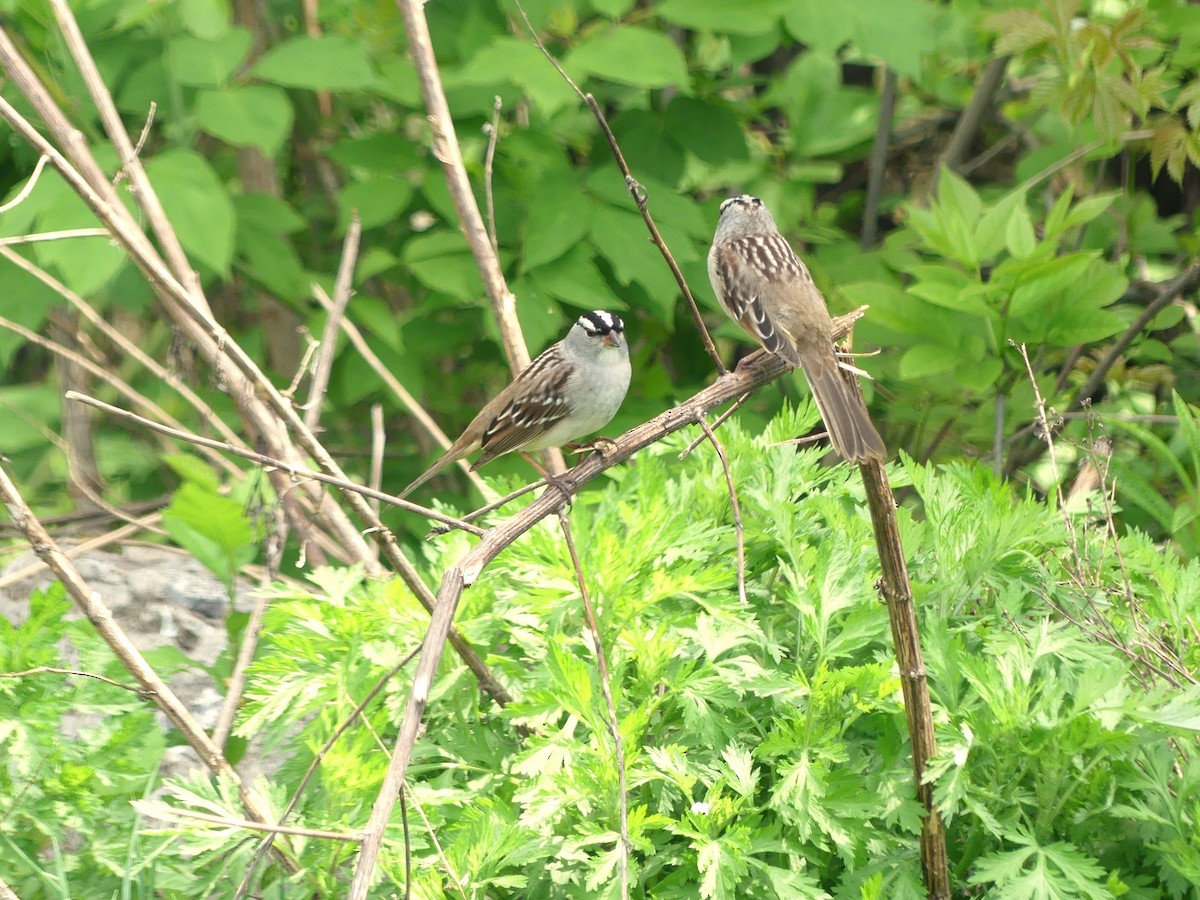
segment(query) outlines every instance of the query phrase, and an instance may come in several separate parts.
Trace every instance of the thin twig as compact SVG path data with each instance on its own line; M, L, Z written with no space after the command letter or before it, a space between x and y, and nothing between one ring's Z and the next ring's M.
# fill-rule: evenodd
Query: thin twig
M1112 345L1107 350L1087 380L1074 395L1069 405L1070 411L1081 408L1083 401L1093 399L1112 367L1147 325L1164 309L1180 296L1193 290L1200 282L1200 263L1194 263L1178 275L1160 286L1155 297Z
M450 110L444 92L421 0L397 0L405 24L410 52L416 68L433 135L433 149L444 170L447 184L464 232L491 302L511 372L514 377L529 365L530 358L516 313L515 299L506 282L498 258L491 245L467 175Z
M0 328L8 329L26 340L76 364L102 383L107 384L131 402L176 427L182 429L183 425L156 403L130 386L111 371L100 366L78 353L36 333L0 315ZM216 455L205 453L206 458L216 466L222 469L228 474L240 475L240 471L228 461Z
M176 807L169 807L162 803L142 804L134 801L142 815L164 821L181 820L196 820L232 828L330 840L350 842L359 842L362 838L361 834L318 830L237 819Z
M51 159L45 154L41 154L36 164L33 171L20 191L7 203L0 205L0 214L6 213L26 200L36 185L45 166Z
M157 196L125 127L112 96L102 78L76 20L66 0L49 0L62 35L96 107L105 130L117 151L122 169L130 178L133 196L149 222L175 275L186 289L189 302L211 315L198 278L191 266Z
M880 109L874 142L868 165L868 182L864 205L860 244L864 250L874 246L877 240L879 210L889 150L889 142L897 95L897 75L891 67L883 66L884 75L880 95Z
M499 136L500 115L502 107L502 98L497 94L494 99L493 116L491 122L485 128L488 138L484 169L484 182L488 221L487 222L488 232L493 251L498 257L498 243L496 230L493 185L493 174L494 158Z
M717 417L710 426L714 432L742 406L751 394L747 392L735 400L731 406ZM707 440L707 436L702 434L689 443L680 453L678 459L683 460L688 456L702 443Z
M1067 407L1067 416L1076 412L1093 399L1103 384L1113 366L1119 361L1122 355L1159 313L1182 295L1194 290L1200 283L1200 263L1194 263L1175 277L1159 285L1156 296L1150 301L1142 312L1107 349L1083 385L1075 392ZM1037 457L1045 443L1038 437L1027 437L1037 429L1024 429L1012 437L1024 439L1020 444L1012 447L1004 470L1006 475L1010 476Z
M381 489L384 453L386 446L386 433L384 427L383 406L377 402L370 406L371 430L371 443L368 485L372 490L377 491ZM373 498L369 501L375 514L380 515L380 502L378 498Z
M530 35L541 52L582 101L589 107L607 141L625 181L626 188L634 200L654 242L667 264L682 292L706 350L719 374L724 375L727 371L717 352L694 297L687 282L669 249L648 209L648 193L632 174L613 132L602 110L592 94L583 92L544 44L519 0L513 1L522 18Z
M33 149L48 155L63 178L106 226L142 271L169 314L219 375L256 441L278 457L298 464L311 457L325 473L344 479L344 473L328 451L305 426L296 411L254 361L211 316L193 272L187 271L179 280L114 191L79 130L74 127L16 47L4 26L0 23L0 68L36 113L41 125L66 148L74 165L11 103L0 95L0 115ZM336 542L339 554L359 561L370 575L379 576L384 571L367 546L365 533L371 533L390 565L426 610L432 612L436 598L400 548L393 534L374 516L363 497L346 491L341 498L366 528L357 527L340 504L327 502L325 487L310 481L301 481L299 491ZM471 645L455 630L448 635L452 645L487 693L501 706L510 700L508 693ZM307 509L293 500L282 471L268 470L292 525L303 538L311 531ZM135 157L130 168L135 188L142 194L141 167ZM148 209L147 214L156 228L171 229L168 221ZM55 13L68 18L72 15L65 4L56 0ZM89 89L107 93L102 82L88 81ZM112 138L128 145L127 135ZM122 162L129 164L128 154L121 152Z
M293 479L306 479L335 487L368 497L373 497L426 517L477 535L482 535L482 530L463 521L385 493L376 491L348 480L327 475L323 473L291 465L283 461L188 432L182 429L172 428L89 396L70 391L65 396L169 437L243 458L264 466L285 472Z
M14 251L0 247L0 256L32 275L64 299L94 327L110 341L154 376L172 388L197 411L202 421L212 426L223 439L238 446L246 446L244 442L216 413L202 398L172 372L147 354L132 340L102 317L89 302L43 269Z
M18 672L10 672L0 673L0 678L13 679L44 674L53 674L91 678L130 692L137 694L143 699L148 700L152 699L142 687L125 684L96 673L45 666L38 667Z
M620 896L625 900L629 897L629 859L631 848L628 830L628 804L625 755L618 714L611 687L611 679L602 637L587 587L580 559L574 542L566 509L561 509L558 515L568 551L573 565L597 662L600 685L607 709L609 726L613 742L618 781L619 833L619 850Z
M707 439L712 445L722 466L730 497L735 529L736 543L736 559L738 596L742 605L747 607L746 575L744 531L736 487L724 448L716 436L713 430L704 417L700 416L697 421Z
M0 238L0 247L91 237L108 238L109 234L107 230L102 228L81 228L47 232L32 233L10 237Z
M157 105L156 101L150 101L147 115L140 134L135 146L133 150L134 156L140 158L141 153L152 127L156 115ZM126 177L126 170L123 168L117 172L112 182L114 187L118 186L122 180Z
M361 221L356 210L351 215L343 247L332 298L321 340L321 350L312 373L309 397L306 407L304 419L307 427L315 433L320 417L323 398L328 386L336 347L339 328L352 292L352 279L358 256L361 233Z

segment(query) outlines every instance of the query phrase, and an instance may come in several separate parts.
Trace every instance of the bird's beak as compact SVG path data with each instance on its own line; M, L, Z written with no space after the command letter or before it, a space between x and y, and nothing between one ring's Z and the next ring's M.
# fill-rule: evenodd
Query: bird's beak
M602 337L602 342L609 347L616 348L620 346L620 336L618 332L610 331Z

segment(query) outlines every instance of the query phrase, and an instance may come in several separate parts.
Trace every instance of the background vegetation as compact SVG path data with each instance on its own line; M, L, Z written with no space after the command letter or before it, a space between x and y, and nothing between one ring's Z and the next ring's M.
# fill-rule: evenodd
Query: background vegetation
M712 298L703 264L720 200L740 190L764 196L837 311L871 304L856 330L873 415L898 458L894 470L942 751L935 773L956 888L968 897L1196 897L1200 874L1197 786L1200 452L1195 294L1200 150L1200 8L1181 1L1070 3L763 0L531 0L523 9L566 71L597 98L727 359L748 348ZM745 521L749 605L737 602L729 492L710 446L680 461L681 439L655 446L577 500L574 517L604 639L625 743L635 895L653 897L908 897L922 894L909 749L869 526L855 473L779 443L817 424L800 376L784 376L722 427ZM326 319L311 284L331 291L352 211L364 226L349 313L385 364L452 436L508 377L495 323L436 158L401 19L392 3L322 3L313 35L295 5L90 0L75 9L83 33L133 135L157 106L141 157L223 326L285 388ZM410 776L409 836L415 897L615 897L617 771L572 567L556 531L534 529L466 593L458 624L516 700L500 710L456 659L444 662ZM637 374L613 433L653 416L713 380L713 368L590 113L537 48L512 0L435 0L425 8L465 157L482 205L490 181L498 248L531 352L557 339L581 310L611 308L627 319ZM256 846L243 829L144 818L166 804L242 818L235 790L208 776L157 782L165 743L147 703L99 683L1 679L0 874L22 897L231 896ZM277 585L235 735L270 738L293 755L268 792L281 809L315 754L383 675L419 644L428 618L405 589L335 565ZM167 454L140 429L98 417L91 434L97 486L110 505L169 500L167 531L227 579L260 554L256 505L273 500L248 463L246 481ZM3 464L41 515L67 514L84 502L65 465L61 368L23 333L0 330ZM18 248L191 384L229 424L238 419L218 373L195 364L125 252L102 236ZM367 480L371 403L382 403L388 438L382 485L407 484L434 452L361 355L348 343L337 353L322 416L325 443L352 475ZM409 686L402 673L330 750L299 801L300 823L350 833L368 816ZM62 298L9 261L0 262L0 312L10 321L75 345L199 432L209 431L173 389L63 309ZM3 24L114 175L118 166L51 14L39 4L0 2ZM120 674L88 627L61 619L68 602L52 588L0 642L5 673L57 664L66 637L93 671ZM353 843L298 840L299 874L269 863L258 869L261 896L341 895L352 867ZM4 237L98 225L61 178L46 170L25 200L0 214ZM383 511L430 584L468 539L423 542L424 520ZM0 148L0 181L15 198L39 154L14 136ZM396 895L406 882L404 834L389 832L377 896ZM64 715L99 712L107 724L77 741L62 740ZM882 110L895 105L880 178L869 167ZM1061 425L1050 454L1035 423L1035 393ZM467 509L466 483L449 474L429 493ZM488 474L515 484L529 476L521 460L500 460ZM220 522L218 547L195 537L202 522Z

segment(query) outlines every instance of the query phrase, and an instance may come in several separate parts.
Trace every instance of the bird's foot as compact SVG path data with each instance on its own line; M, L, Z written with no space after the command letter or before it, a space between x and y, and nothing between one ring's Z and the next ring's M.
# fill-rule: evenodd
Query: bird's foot
M565 444L563 449L576 454L581 454L593 451L599 453L602 459L606 459L617 452L618 446L615 440L602 436L598 436L586 442Z

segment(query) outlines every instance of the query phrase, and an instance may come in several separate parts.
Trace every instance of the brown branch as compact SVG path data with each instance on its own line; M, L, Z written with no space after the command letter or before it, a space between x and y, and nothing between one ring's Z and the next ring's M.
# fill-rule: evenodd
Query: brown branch
M913 772L917 797L926 811L920 838L920 851L925 883L930 900L950 900L951 890L945 828L933 797L933 784L926 782L926 767L937 751L927 676L920 644L918 624L906 562L895 513L896 505L883 462L873 460L860 466L882 571L879 588L887 607L896 654L912 751Z
M216 413L210 406L173 372L161 365L99 314L89 302L31 261L4 247L0 247L0 256L32 275L64 299L113 344L155 376L173 389L197 411L203 421L216 430L223 439L238 446L246 446L242 440Z
M142 699L147 700L154 699L143 688L122 683L97 673L44 666L18 672L6 673L0 673L0 678L13 679L44 674L53 674L91 678L113 686L123 690L135 693Z
M502 105L501 97L497 94L494 99L493 114L492 120L485 128L488 135L488 141L484 166L484 183L487 212L487 227L493 253L498 256L498 243L495 222L495 212L493 186L493 178L494 158L499 136L500 116Z
M530 358L516 313L515 297L507 286L498 258L493 250L466 172L453 121L444 92L421 0L397 0L405 24L410 50L418 75L433 135L433 152L443 167L448 188L492 306L513 377L529 365Z
M251 818L261 822L268 822L270 806L252 789L242 783L238 774L169 686L147 662L116 622L102 595L87 583L35 516L4 468L0 465L0 495L13 523L23 534L33 549L57 576L77 607L94 627L125 668L135 678L144 694L153 700L204 762L215 774L228 778L237 786L243 807ZM276 852L288 872L301 871L292 851L276 848Z
M98 112L106 133L118 152L122 170L130 179L133 196L149 222L175 275L187 289L189 301L209 312L198 279L187 258L129 137L115 103L102 78L66 0L50 0L50 4L68 48L78 67Z
M361 835L357 834L274 825L269 823L242 820L175 807L168 806L160 802L133 801L136 809L144 816L165 821L190 819L226 827L329 840L356 842L361 841Z
M279 825L283 824L294 810L305 789L323 760L338 740L360 716L391 679L397 674L416 656L417 650L413 650L379 679L345 719L336 727L316 754L294 789L287 805L279 816ZM241 900L248 895L255 873L274 841L274 834L269 834L260 845L248 866L233 900Z
M885 66L883 83L880 95L880 109L874 142L868 165L869 174L864 206L860 243L862 249L869 249L877 243L878 216L889 151L889 140L897 96L897 77L894 70Z
M999 56L990 60L978 78L971 99L960 115L950 138L939 160L940 164L934 172L933 190L935 190L940 171L943 165L957 171L964 160L988 112L992 107L997 92L1002 83L1010 56Z
M49 157L67 183L84 200L143 273L173 319L223 379L245 423L265 449L298 466L310 456L325 474L344 479L345 474L300 418L293 406L210 314L193 276L177 279L116 194L78 130L74 128L16 48L4 27L0 24L0 68L24 96L53 136L66 148L78 169L6 99L0 95L0 114L29 145ZM386 560L427 610L432 611L435 597L400 549L393 534L374 516L364 498L350 491L341 496L365 528L356 527L339 504L325 502L327 491L317 483L304 480L298 488L336 540L340 552L358 560L373 577L384 573L374 558L362 533L370 532L381 547ZM508 693L462 636L454 632L449 640L484 688L500 705L508 701ZM282 470L268 470L278 495L284 502L290 524L303 534L308 524L300 504L292 500ZM141 162L122 153L137 188ZM55 9L65 18L71 13L61 2ZM89 88L103 92L103 83L89 84Z
M304 420L307 428L315 433L320 419L322 402L328 386L334 355L336 350L339 327L352 293L352 279L358 256L361 233L361 220L355 210L351 215L343 246L332 299L321 341L320 352L312 371L309 398L306 406Z
M133 388L110 371L103 368L75 351L26 328L0 315L0 327L11 331L20 336L29 343L42 347L59 357L69 361L102 383L110 386L129 401L181 429L183 425L156 403ZM234 466L218 456L205 453L205 457L216 467L222 469L228 474L241 474Z

